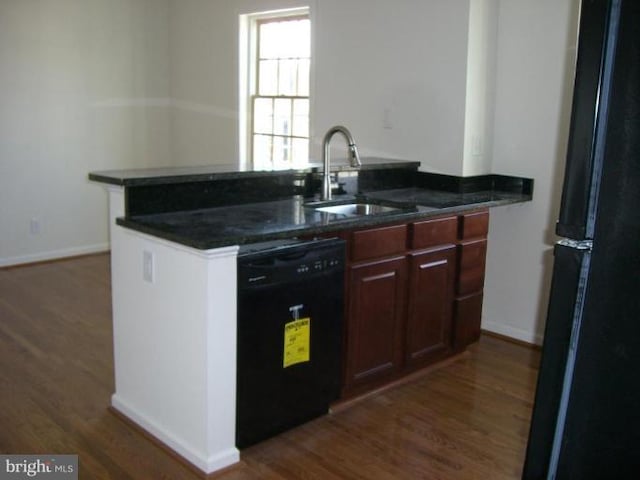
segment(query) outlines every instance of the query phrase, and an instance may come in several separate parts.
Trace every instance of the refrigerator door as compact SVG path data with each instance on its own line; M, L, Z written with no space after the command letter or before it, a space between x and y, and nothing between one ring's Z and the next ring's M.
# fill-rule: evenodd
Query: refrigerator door
M579 320L585 289L585 273L588 269L590 250L577 248L568 242L556 244L554 251L554 270L544 338L544 343L526 456L522 479L527 480L547 479L558 421L567 370L571 335L576 326L574 321Z
M640 1L625 0L622 5L618 43L613 81L606 149L585 306L581 332L557 471L556 479L618 479L637 478L640 472Z
M599 144L603 161L593 230L592 252L581 262L588 261L588 271L580 276L587 288L575 290L575 265L561 247L557 247L551 297L538 384L523 478L568 480L636 478L640 469L640 347L640 4L637 0L610 0L611 28L617 33L615 54L606 54L612 70L608 76L611 90L607 103L607 128L595 142ZM573 324L568 342L566 319L572 302L574 306ZM596 5L599 0L584 0L582 5Z
M579 240L592 238L599 178L602 162L602 147L606 126L610 81L617 29L612 14L616 0L584 0L581 6L577 58L570 131L568 145L560 213L556 231L559 236Z

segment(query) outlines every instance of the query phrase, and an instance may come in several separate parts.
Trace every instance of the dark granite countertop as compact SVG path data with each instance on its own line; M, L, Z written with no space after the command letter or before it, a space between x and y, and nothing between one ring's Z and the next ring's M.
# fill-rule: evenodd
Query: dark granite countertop
M377 215L357 216L346 216L319 212L304 202L309 200L298 196L281 200L203 209L143 215L116 219L119 225L181 244L204 250L233 245L239 245L263 241L324 233L341 230L423 219L445 214L457 214L470 210L523 202L531 200L531 195L490 190L465 193L458 193L412 187L398 189L368 192L363 196L358 196L358 200L373 203L383 203L396 206L398 210ZM333 203L351 203L357 198L352 196L338 196Z
M177 167L117 170L90 172L89 179L96 182L126 187L184 183L194 182L279 176L285 174L301 174L321 172L323 168L321 163L311 162L302 166L287 170L242 170L232 164L222 164L203 166ZM361 167L355 168L347 164L337 163L331 165L331 172L357 171L371 169L380 170L387 168L417 168L421 162L372 157L363 157Z
M319 211L309 203L320 190L322 166L312 163L295 170L239 171L232 165L215 165L203 167L166 168L93 172L89 174L89 180L125 187L125 217L116 219L119 225L181 244L203 250L221 247L334 232L347 229L402 222L409 222L445 214L457 214L469 210L529 201L532 197L533 179L492 174L469 177L459 177L418 171L419 162L379 158L363 158L362 167L358 168L338 163L331 168L337 188L344 195L336 195L334 203L360 202L393 205L396 209L379 214L353 216Z

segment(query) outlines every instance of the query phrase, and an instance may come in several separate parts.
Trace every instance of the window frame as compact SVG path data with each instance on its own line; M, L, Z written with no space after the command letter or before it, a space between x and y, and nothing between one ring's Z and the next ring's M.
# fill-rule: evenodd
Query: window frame
M311 132L310 112L311 108L311 70L312 56L310 31L309 73L308 96L294 95L281 95L277 93L273 95L260 95L259 89L260 73L260 43L261 39L260 32L260 27L265 24L289 21L309 20L311 28L311 13L309 7L253 14L248 16L249 23L249 44L247 59L248 67L247 90L245 104L247 115L246 122L244 122L245 134L240 136L244 139L247 157L246 163L253 169L257 167L264 169L277 169L282 167L274 162L274 151L275 139L280 138L288 139L289 149L293 149L293 141L297 139L307 141L307 150L310 150ZM288 135L276 134L273 123L271 133L255 132L255 106L258 99L272 100L272 112L275 112L275 104L277 99L284 99L290 102L289 118L292 119L291 130ZM304 100L308 101L307 128L307 136L293 135L293 129L294 109L296 100ZM255 138L258 134L271 138L270 165L256 165L255 154ZM294 60L304 60L308 57L295 57ZM274 115L272 122L276 122ZM296 161L292 159L292 166ZM280 61L277 66L280 68Z

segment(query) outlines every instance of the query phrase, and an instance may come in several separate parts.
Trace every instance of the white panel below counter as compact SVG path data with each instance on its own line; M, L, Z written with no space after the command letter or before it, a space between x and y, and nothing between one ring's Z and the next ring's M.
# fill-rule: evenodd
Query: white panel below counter
M179 245L111 224L114 352L116 390L112 398L113 408L137 424L203 472L210 473L238 462L240 454L235 446L236 373L236 268L237 246L202 251Z

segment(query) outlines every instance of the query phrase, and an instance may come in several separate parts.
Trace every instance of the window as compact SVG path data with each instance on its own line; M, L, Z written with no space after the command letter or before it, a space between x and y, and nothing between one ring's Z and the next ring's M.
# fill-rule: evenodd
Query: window
M249 100L247 107L249 111L247 124L248 132L247 138L253 169L276 169L289 168L296 164L308 162L309 152L309 96L310 48L310 22L308 11L302 13L298 10L294 13L276 15L252 15L250 31L254 34L252 49L253 55L249 55Z

